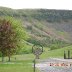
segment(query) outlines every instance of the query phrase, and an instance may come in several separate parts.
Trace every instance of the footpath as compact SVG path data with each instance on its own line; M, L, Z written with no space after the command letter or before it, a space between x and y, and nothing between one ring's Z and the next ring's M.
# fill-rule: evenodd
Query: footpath
M72 72L72 59L66 59L52 58L48 58L50 59L41 60L37 60L38 64L37 62L36 66L40 71L41 72Z

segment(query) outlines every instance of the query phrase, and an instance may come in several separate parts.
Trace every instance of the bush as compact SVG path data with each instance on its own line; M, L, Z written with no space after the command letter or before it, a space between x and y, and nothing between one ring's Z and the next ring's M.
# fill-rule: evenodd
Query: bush
M50 46L50 50L58 49L60 47L58 45L54 44Z

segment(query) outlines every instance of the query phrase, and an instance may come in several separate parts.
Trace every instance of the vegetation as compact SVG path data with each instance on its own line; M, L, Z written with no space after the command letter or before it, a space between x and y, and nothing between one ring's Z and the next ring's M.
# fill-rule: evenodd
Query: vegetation
M68 50L70 50L70 54L72 58L72 45L70 46L64 47L59 49L51 50L50 50L47 48L45 48L45 53L44 51L40 58L42 59L51 58L63 58L64 56L64 50L66 53L66 55L68 55ZM67 57L68 57L69 56L67 56Z
M48 47L52 50L64 47L71 45L72 41L72 23L71 25L72 21L71 23L72 17L72 11L70 10L56 10L40 9L21 9L17 10L3 7L0 7L0 17L3 18L1 17L5 18L7 16L13 17L15 19L10 19L10 20L12 23L14 27L14 29L15 27L17 32L18 30L18 36L19 36L21 37L19 38L24 37L24 39L26 39L23 34L25 34L25 31L24 33L21 33L25 30L27 31L26 33L29 35L29 39L24 41L24 40L21 40L20 43L22 44L17 44L21 46L17 46L21 48L20 52L17 52L17 54L31 53L31 48L33 44L40 44L44 46L44 47ZM22 23L22 28L21 28L20 23ZM23 31L22 29L23 27L24 29ZM18 21L19 19L20 21L20 22ZM28 50L29 48L29 52Z
M21 26L19 24L19 28L17 23L17 26L14 22L14 26L12 22L9 21L11 20L2 19L4 20L0 20L0 51L2 55L2 61L4 61L4 56L8 56L9 58L9 62L10 60L10 56L14 54L18 51L18 46L20 49L20 44L21 46L20 41L21 43L24 39L26 34L25 33L25 32ZM19 34L22 33L24 34Z
M42 59L46 59L51 57L57 58L55 57L60 58L58 57L63 58L64 51L66 51L67 54L69 49L71 51L70 53L72 57L72 11L70 10L56 10L40 9L18 9L20 10L8 8L2 7L0 7L0 72L30 72L30 71L33 72L33 61L35 57L34 56L32 53L32 47L34 44L43 46L43 49L44 51L40 57ZM1 57L4 57L4 62L1 62ZM11 60L11 62L7 62L9 57L9 61ZM40 72L36 69L37 71L35 72Z
M0 8L0 15L8 16L19 17L26 17L27 19L31 17L36 18L34 19L42 20L40 19L44 20L48 20L49 22L53 22L57 21L57 22L62 20L67 21L68 19L72 19L72 11L68 10L53 10L41 9L33 10L35 9L31 10L33 9L29 10L28 9L24 10L23 9L17 10L13 10L9 8L1 7Z
M27 57L31 58L31 56L34 57L30 54L31 55L27 54L29 55L18 55L13 57L11 58L11 62L8 62L6 61L7 57L5 57L5 62L4 63L0 62L0 71L3 72L14 72L12 71L17 72L31 72L29 71L33 72L33 66L32 68L33 63L33 59L25 59L25 57ZM37 68L36 71L37 72L39 72ZM15 57L17 58L15 59L14 57ZM1 62L1 58L0 60Z
M0 20L0 50L2 54L2 62L3 60L4 62L3 57L7 55L9 58L9 62L10 60L10 56L14 53L16 49L16 45L15 45L17 41L16 38L16 34L13 29L10 22L5 20Z
M33 72L33 66L32 68L34 56L33 54L24 54L22 55L15 55L11 57L11 62L7 62L7 57L5 57L5 62L4 63L0 62L0 71L3 72L11 72L9 71L14 72L12 71L17 72L31 72L29 71ZM70 55L71 53L71 57L72 55L72 46L67 46L69 47L60 48L62 49L49 50L49 48L44 48L44 52L43 53L40 57L40 59L45 59L53 57L51 58L55 57L53 58L60 58L58 57L63 58L63 53L65 49L67 55L67 51L70 50L71 51ZM36 71L37 72L39 72L37 68ZM1 57L0 60L1 62Z

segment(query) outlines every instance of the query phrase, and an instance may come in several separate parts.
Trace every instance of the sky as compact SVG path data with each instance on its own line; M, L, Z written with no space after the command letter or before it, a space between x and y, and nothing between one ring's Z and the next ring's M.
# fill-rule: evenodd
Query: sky
M43 8L50 9L59 9L72 10L72 1L70 0L0 0L0 6L7 7L15 9L24 9L22 8L27 9L31 8L29 9L33 8L31 9L37 8L41 8L45 9Z

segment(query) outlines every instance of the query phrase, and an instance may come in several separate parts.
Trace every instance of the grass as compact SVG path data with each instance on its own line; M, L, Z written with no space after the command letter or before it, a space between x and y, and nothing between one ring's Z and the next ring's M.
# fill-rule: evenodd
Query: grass
M6 56L4 60L5 60L2 64L1 59L0 57L0 72L33 72L33 62L34 56L31 54L27 54L25 55L18 55L11 57L11 62L7 62L8 58ZM37 68L36 71L37 72L39 72ZM16 56L16 60L14 59Z
M6 62L5 63L1 63L0 66L0 72L31 72L29 71L33 72L33 67L32 69L31 64L28 64L33 62L29 61L25 60L27 61L22 61L14 62L10 62L10 64ZM12 65L12 63L13 63L13 64Z
M1 60L1 56L0 59L0 72L33 72L33 66L32 68L33 64L33 61L35 57L33 54L25 54L21 55L15 55L11 57L11 62L7 62L8 58L6 56L4 60L5 60L2 64ZM48 59L50 57L54 57L55 58L57 57L60 58L58 57L63 58L64 49L66 52L66 54L69 49L71 52L71 57L72 55L72 46L69 46L64 48L53 50L49 50L49 48L44 48L44 51L40 57L42 59ZM36 68L36 72L39 72L38 68L37 70ZM15 58L16 56L16 60Z
M53 50L49 50L48 48L48 50L46 49L40 57L42 59L51 58L49 57L59 58L63 58L63 57L64 52L65 50L67 55L69 49L71 52L70 53L72 58L72 46L68 46L63 48Z

